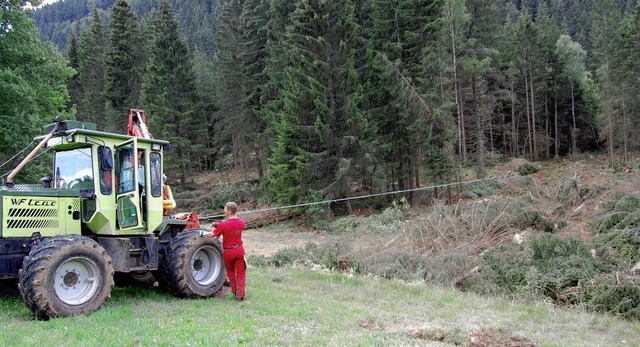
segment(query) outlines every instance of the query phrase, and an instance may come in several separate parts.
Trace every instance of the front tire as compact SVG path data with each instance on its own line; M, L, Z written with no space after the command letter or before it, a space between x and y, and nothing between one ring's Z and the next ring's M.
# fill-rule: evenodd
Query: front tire
M175 295L180 297L205 298L213 296L222 288L226 275L223 259L223 252L219 240L207 237L198 236L200 229L193 229L180 233L173 239L162 264L162 270L167 288Z
M111 260L102 246L89 238L78 235L60 235L48 239L33 249L23 262L23 266L19 273L19 286L20 293L26 305L41 319L48 319L52 317L64 317L72 315L93 312L103 305L110 296L114 282L113 278L114 272Z

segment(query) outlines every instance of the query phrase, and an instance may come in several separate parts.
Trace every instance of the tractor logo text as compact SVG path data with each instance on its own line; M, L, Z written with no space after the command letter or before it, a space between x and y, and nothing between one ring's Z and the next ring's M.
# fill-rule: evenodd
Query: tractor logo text
M20 206L24 205L28 206L45 207L55 207L56 205L56 201L50 200L43 200L27 198L23 198L19 199L11 199L12 204L15 205Z

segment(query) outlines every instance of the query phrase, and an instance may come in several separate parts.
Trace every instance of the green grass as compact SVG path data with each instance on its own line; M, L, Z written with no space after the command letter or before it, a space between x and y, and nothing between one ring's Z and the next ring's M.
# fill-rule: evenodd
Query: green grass
M128 287L114 289L112 297L103 308L91 314L38 322L18 296L0 296L0 346L234 346L238 345L259 346L271 345L286 346L363 346L440 345L471 344L471 335L498 338L520 339L539 346L640 346L640 323L585 312L579 309L557 309L546 303L520 304L497 298L489 298L421 284L350 275L306 268L251 267L248 273L247 302L237 302L231 298L199 300L179 299L156 289Z

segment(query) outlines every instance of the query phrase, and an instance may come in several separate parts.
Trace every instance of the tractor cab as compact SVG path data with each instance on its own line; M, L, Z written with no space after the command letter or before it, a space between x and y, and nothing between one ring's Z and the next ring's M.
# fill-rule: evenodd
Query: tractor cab
M148 234L154 231L162 223L163 213L163 186L162 159L166 141L140 138L96 131L93 124L66 121L60 126L63 130L59 131L46 141L46 146L54 151L53 160L53 177L43 179L44 186L60 191L71 190L76 191L81 200L83 229L98 235Z

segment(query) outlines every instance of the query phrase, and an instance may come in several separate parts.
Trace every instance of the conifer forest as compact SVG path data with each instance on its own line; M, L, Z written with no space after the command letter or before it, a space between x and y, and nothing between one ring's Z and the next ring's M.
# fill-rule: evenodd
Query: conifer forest
M98 129L125 134L129 108L145 109L152 136L172 142L164 164L169 177L186 185L193 173L234 167L253 172L260 181L269 202L288 203L349 197L355 186L371 193L461 180L459 167L472 168L477 177L484 177L487 166L505 158L522 157L532 162L593 152L606 153L611 166L630 160L640 146L640 99L640 10L635 0L131 0L65 0L33 9L24 6L38 1L0 0L0 162L7 162L33 139L55 116L97 123ZM23 178L38 177L47 169L36 166L21 173Z

